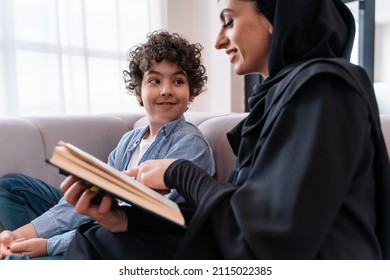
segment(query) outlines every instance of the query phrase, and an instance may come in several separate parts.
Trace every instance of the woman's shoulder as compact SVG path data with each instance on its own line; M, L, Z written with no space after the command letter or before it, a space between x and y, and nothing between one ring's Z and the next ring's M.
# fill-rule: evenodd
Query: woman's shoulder
M373 87L364 69L359 66L355 65L344 59L324 59L314 59L293 65L283 70L279 75L278 79L274 78L274 83L270 86L266 97L267 103L271 107L274 113L279 111L297 97L305 93L312 95L313 91L317 97L324 98L331 96L343 99L347 98L366 107L370 107L371 110L375 111Z
M287 99L291 98L301 88L309 83L313 86L317 85L320 88L320 81L327 83L332 83L336 85L335 90L344 88L347 86L354 89L360 95L365 95L365 93L373 91L373 86L365 70L360 66L353 64L345 59L336 58L334 59L319 58L306 61L295 65L286 70L282 73L283 77L279 80L276 95L280 95L282 91Z
M334 58L330 59L324 58L319 58L306 61L296 66L296 69L290 72L291 76L290 78L294 80L298 79L302 79L303 81L308 80L315 77L325 75L329 76L330 75L334 77L347 82L354 86L359 84L371 85L369 78L366 71L360 66L356 65L345 59L341 58Z

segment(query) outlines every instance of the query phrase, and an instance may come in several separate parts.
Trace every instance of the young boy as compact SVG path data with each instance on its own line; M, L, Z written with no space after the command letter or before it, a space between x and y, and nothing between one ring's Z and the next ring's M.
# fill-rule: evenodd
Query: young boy
M130 131L124 135L108 158L108 164L122 171L135 167L146 160L168 158L181 158L190 160L212 175L216 172L211 149L201 132L193 125L185 121L183 114L195 97L204 91L207 78L205 74L205 68L201 63L201 52L202 48L200 44L191 44L177 34L171 34L165 31L156 31L147 35L147 42L133 47L129 54L129 69L123 72L127 90L135 93L138 103L146 109L148 125ZM43 256L47 258L61 258L74 234L74 228L91 220L75 212L74 207L66 202L61 191L38 180L21 174L9 174L0 179L0 221L7 230L0 233L0 258L24 254L21 258L35 258ZM22 214L17 217L26 219L23 226L13 224L15 219L10 212L2 209L12 209L16 207L23 209ZM184 199L174 190L167 196L178 203L182 203ZM14 193L13 188L22 186L23 191ZM115 223L114 219L107 217L107 223ZM47 200L54 200L57 204L48 204ZM30 214L31 210L35 211L35 220ZM31 205L24 205L19 201L27 201ZM119 200L111 203L122 204Z

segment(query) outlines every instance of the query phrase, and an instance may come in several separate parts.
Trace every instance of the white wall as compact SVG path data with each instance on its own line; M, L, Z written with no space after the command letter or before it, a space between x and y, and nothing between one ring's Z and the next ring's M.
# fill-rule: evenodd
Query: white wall
M376 25L375 36L375 59L374 66L375 64L374 75L374 82L390 82L390 55L389 51L390 47L390 23L385 24L380 24Z
M388 50L390 49L390 23L381 23L376 26L375 37L375 58L374 67L374 86L376 94L379 110L381 114L390 114L390 54Z
M171 32L176 32L183 35L192 42L200 42L204 47L202 55L204 64L207 69L208 82L206 92L197 98L194 103L190 105L190 110L195 111L232 112L244 112L244 88L243 77L239 77L233 73L232 68L224 51L219 51L214 48L214 43L219 27L219 11L217 5L217 0L167 0L166 28Z
M385 114L390 114L390 54L388 50L390 49L390 0L376 0L376 18L375 41L374 73L374 85L380 113Z
M383 83L390 83L390 55L388 51L390 47L390 0L376 0L376 5L375 14L376 19L375 40L375 47L374 70L374 82Z

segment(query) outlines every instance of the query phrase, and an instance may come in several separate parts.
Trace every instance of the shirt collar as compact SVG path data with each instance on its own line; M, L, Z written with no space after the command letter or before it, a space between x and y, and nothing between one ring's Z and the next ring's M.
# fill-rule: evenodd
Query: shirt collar
M185 122L185 118L182 114L179 118L173 121L169 122L165 124L159 129L157 133L156 138L158 137L165 136L169 136L175 129L180 124ZM149 133L149 127L150 126L146 125L141 134L141 140L145 135L148 131Z
M174 131L177 126L186 121L184 115L182 115L177 119L175 120L165 124L161 127L157 133L157 137L161 134L167 136L168 136Z

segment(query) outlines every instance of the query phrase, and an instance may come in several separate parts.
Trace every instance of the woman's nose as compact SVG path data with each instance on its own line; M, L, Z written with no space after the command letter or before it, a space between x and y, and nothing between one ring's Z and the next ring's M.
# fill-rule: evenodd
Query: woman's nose
M227 45L229 41L227 37L223 32L222 29L221 31L218 35L215 43L215 48L217 49L221 49L226 48Z

